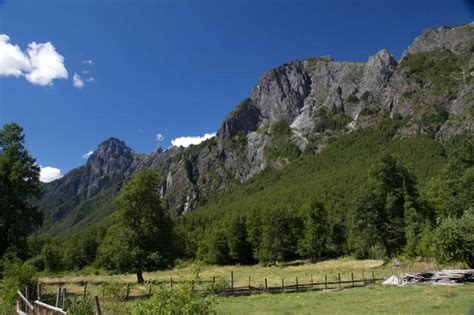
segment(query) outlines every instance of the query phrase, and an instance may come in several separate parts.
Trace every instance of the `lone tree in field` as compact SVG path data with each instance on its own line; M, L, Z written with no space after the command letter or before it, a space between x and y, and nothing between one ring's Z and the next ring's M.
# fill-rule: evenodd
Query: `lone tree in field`
M126 183L114 201L117 209L116 222L108 231L105 239L99 249L99 263L106 268L123 272L131 272L136 273L138 283L144 283L142 271L150 271L166 267L172 262L173 254L173 234L172 221L166 214L161 204L161 199L159 193L159 185L160 181L158 172L148 169L144 169L137 172L130 181Z
M40 169L36 163L34 158L30 156L24 145L24 140L23 129L15 123L11 123L3 126L0 130L0 258L4 256L6 249L13 246L21 256L24 256L26 251L26 237L31 233L41 226L43 217L38 208L31 205L30 201L35 198L39 197L41 189L39 178Z

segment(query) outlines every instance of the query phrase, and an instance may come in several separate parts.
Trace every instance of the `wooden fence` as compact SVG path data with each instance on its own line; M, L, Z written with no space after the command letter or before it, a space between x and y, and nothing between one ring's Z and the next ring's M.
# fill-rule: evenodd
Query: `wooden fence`
M16 313L20 315L27 315L31 314L40 315L59 315L68 314L63 309L49 305L38 300L36 300L32 305L25 296L18 290L16 297Z
M82 296L86 298L91 287L95 287L92 295L100 295L104 299L110 299L131 300L151 297L154 286L167 286L170 288L180 285L185 285L195 292L202 294L214 294L222 296L233 296L250 295L266 293L272 294L281 293L291 293L322 290L336 290L360 287L380 281L385 279L381 277L376 277L374 271L367 278L364 273L357 279L351 271L350 275L350 280L342 280L340 272L337 276L335 280L329 280L327 275L320 281L314 281L313 276L302 281L297 276L293 279L281 279L281 285L273 286L269 286L267 278L263 279L263 283L257 285L251 281L251 276L248 280L248 285L242 286L234 286L234 274L232 270L230 273L230 280L225 282L216 282L216 277L212 277L212 280L202 280L178 281L172 278L168 281L150 281L145 284L140 285L135 283L114 283L120 288L112 295L108 295L107 285L112 285L113 283L101 281L99 282L86 282L82 281L70 282L43 283L42 286L58 286L58 292L65 290L64 285L71 284L77 285L82 287L81 292L68 292L68 296ZM133 287L140 287L140 294L132 294ZM38 288L38 296L41 296L41 284Z

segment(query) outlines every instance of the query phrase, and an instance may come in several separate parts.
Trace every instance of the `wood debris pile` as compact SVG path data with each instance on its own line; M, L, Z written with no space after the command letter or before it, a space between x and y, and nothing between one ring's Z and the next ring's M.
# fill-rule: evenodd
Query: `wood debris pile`
M409 274L405 274L401 276L393 275L384 281L382 285L397 285L401 286L405 285L418 284L422 283L426 284L447 285L454 285L472 281L474 282L474 268L469 270L452 270L430 271L426 271Z

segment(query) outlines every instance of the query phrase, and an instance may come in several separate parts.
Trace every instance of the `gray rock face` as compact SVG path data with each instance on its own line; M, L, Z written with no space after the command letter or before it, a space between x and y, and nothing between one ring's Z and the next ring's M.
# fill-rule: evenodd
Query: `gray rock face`
M98 147L84 166L72 171L61 179L46 185L47 197L49 209L56 208L63 216L68 210L66 206L60 208L64 200L72 200L69 204L76 205L113 184L124 180L137 169L144 167L159 168L163 177L161 193L170 212L183 214L191 210L217 192L246 181L272 164L265 158L265 148L277 143L269 131L273 124L284 122L291 128L289 139L303 151L315 138L326 139L325 133L330 130L332 135L375 125L384 117L398 115L410 117L410 121L399 132L398 137L408 137L418 134L426 134L443 140L457 134L474 132L473 116L474 112L474 23L465 26L428 29L415 39L399 61L388 51L384 49L369 57L367 62L340 62L326 56L291 62L272 69L263 75L249 97L240 104L226 117L218 131L216 138L186 149L180 148L171 148L165 151L159 150L144 156L137 155L120 140L111 138ZM425 78L413 80L408 57L418 54L432 52L439 49L446 49L447 57L458 62L459 68L456 73L446 73L446 80L450 80L450 90L437 86L428 73ZM442 120L429 120L433 112L441 114ZM325 142L317 144L317 152L324 148ZM273 165L285 165L281 160Z
M304 100L310 92L311 81L301 62L297 61L276 68L269 71L261 78L259 84L254 88L251 98L252 102L259 111L261 118L260 124L268 125L272 122L279 121L285 121L290 124L300 113Z
M100 144L88 159L86 163L86 167L88 170L87 178L79 188L87 191L86 195L88 199L93 196L105 186L110 181L114 174L129 175L136 167L140 159L138 155L121 140L115 138L111 138Z
M408 54L430 51L437 49L446 49L457 53L461 53L470 51L474 44L474 38L473 34L474 30L474 21L469 24L455 27L443 26L436 29L430 28L424 30L420 36L416 38L412 44L407 48L402 57L402 59Z

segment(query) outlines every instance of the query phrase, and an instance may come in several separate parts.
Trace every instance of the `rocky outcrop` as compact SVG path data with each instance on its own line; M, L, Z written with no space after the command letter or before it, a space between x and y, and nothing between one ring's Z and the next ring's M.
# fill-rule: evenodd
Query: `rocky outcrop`
M449 26L443 26L436 29L430 28L423 31L421 35L414 40L404 52L402 58L403 58L409 54L419 53L421 52L432 51L436 49L446 49L456 53L461 53L472 52L474 45L474 38L473 34L474 30L474 21L469 24L455 27Z
M425 30L408 48L399 61L388 50L382 49L369 58L367 62L340 62L326 56L291 62L272 69L263 75L249 97L242 102L225 118L218 131L216 138L188 148L171 148L164 151L158 150L145 156L137 155L120 140L112 138L99 145L85 165L72 171L61 179L45 185L46 194L42 201L42 207L47 210L52 221L67 215L69 208L91 198L107 188L121 183L137 169L147 167L160 169L163 178L161 193L167 206L173 214L184 214L203 203L214 194L244 182L270 166L280 167L290 162L287 157L279 158L277 153L270 161L266 150L283 144L293 150L292 144L304 152L309 146L311 153L317 153L326 146L326 139L359 128L367 128L375 125L384 117L405 116L407 123L399 130L398 137L408 137L418 134L425 134L443 140L458 134L474 132L474 43L474 23L468 25ZM279 126L276 132L272 126Z

